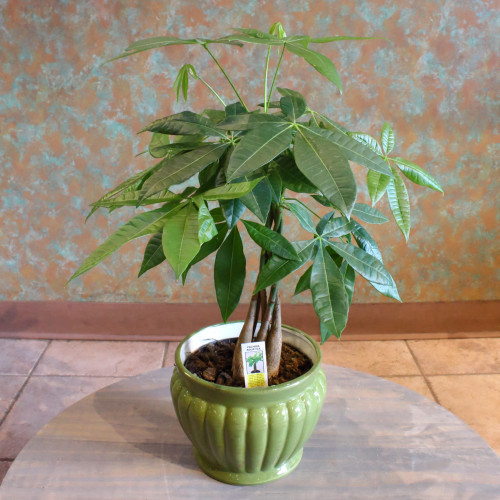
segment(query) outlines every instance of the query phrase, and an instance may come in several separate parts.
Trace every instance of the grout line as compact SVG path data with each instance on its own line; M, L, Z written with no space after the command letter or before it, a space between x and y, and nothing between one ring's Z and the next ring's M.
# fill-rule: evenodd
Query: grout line
M47 344L35 362L33 366L27 375L26 379L12 400L4 415L0 420L0 428L10 413L15 404L18 400L31 377L38 364L50 345L53 340L49 340Z
M435 401L442 406L440 401L436 393L431 385L418 360L418 359L415 354L412 350L407 340L404 341L410 353L420 372Z

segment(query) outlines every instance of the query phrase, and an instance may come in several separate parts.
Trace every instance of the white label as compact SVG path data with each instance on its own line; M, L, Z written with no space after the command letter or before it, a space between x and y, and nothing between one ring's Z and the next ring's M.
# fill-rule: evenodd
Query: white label
M249 388L258 387L268 387L268 380L266 354L265 341L258 342L246 343L241 344L244 371L245 387Z

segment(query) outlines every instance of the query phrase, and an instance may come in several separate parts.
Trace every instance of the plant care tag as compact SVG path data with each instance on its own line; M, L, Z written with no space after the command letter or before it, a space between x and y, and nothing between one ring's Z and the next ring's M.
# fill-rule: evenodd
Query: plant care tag
M258 342L246 343L241 344L244 371L245 387L249 388L258 387L268 387L268 380L265 341Z

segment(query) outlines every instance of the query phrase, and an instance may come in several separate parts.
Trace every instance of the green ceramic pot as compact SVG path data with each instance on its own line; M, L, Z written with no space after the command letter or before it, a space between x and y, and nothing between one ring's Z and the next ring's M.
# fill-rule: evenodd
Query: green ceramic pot
M178 418L186 434L193 444L198 465L210 476L225 483L244 485L265 483L279 478L289 473L299 464L304 444L316 426L326 392L326 379L320 365L321 353L318 345L312 338L300 331L287 326L283 326L283 340L309 356L313 363L311 370L295 380L276 386L249 389L223 386L200 379L184 367L185 356L211 341L237 337L242 326L240 322L212 326L199 331L186 338L177 349L175 359L176 366L171 381L172 398Z

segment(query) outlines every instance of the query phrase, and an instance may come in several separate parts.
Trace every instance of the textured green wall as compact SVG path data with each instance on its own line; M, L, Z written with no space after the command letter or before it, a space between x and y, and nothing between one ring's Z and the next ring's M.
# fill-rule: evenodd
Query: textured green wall
M375 35L390 38L389 42L345 42L317 47L335 60L344 82L344 96L302 61L288 54L281 84L305 93L311 106L322 109L350 129L376 133L387 120L396 131L400 154L423 166L443 184L445 195L411 186L413 230L408 246L394 224L372 230L405 301L449 301L499 298L498 263L497 199L499 190L496 139L498 73L499 15L489 0L459 1L269 1L175 0L170 2L7 0L0 2L1 127L0 132L0 300L65 300L215 302L211 278L211 262L195 267L185 288L175 282L167 264L136 280L145 239L136 241L66 288L63 284L83 259L132 212L115 212L109 218L100 212L84 226L87 204L126 176L153 163L147 157L133 157L145 148L147 138L134 132L154 118L181 110L170 87L182 62L191 62L231 102L232 91L220 77L211 75L214 65L198 46L164 48L103 66L103 60L119 53L130 41L151 35L214 36L230 33L233 26L266 28L279 19L289 33ZM260 102L264 52L263 46L239 48L215 47L231 75L236 79L248 103ZM196 112L218 103L198 84L188 105ZM384 300L359 279L356 292L358 303ZM295 280L285 282L285 301L290 301ZM258 264L256 251L248 261L248 272ZM360 192L360 201L367 201L366 192ZM379 206L389 216L386 203Z

